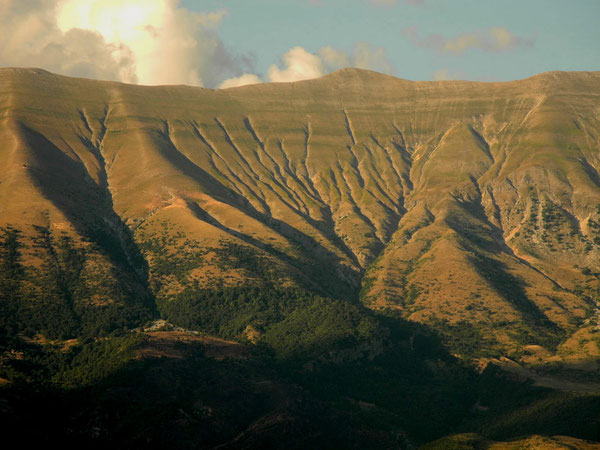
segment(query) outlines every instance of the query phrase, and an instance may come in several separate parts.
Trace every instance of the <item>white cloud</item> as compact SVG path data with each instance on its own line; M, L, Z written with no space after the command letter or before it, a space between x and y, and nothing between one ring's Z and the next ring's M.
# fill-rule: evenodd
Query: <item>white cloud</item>
M59 28L63 31L75 28L83 28L99 32L107 42L126 45L135 56L137 78L140 84L168 84L215 85L222 78L222 74L235 72L237 61L227 52L217 34L218 28L226 12L198 13L178 7L178 0L62 0L59 7L57 18Z
M448 38L438 34L433 34L423 37L418 33L415 26L404 30L404 34L406 35L419 47L435 49L442 52L460 54L471 49L477 49L490 52L498 52L514 50L519 47L529 46L533 46L535 40L535 36L527 38L516 35L507 29L502 27L492 27L486 30L481 30L469 33L465 33L454 37Z
M271 65L268 70L268 77L271 82L286 82L297 81L315 78L324 75L323 63L319 57L307 51L303 48L298 46L291 49L283 55L282 59L286 68L281 69L276 65Z
M240 76L228 79L222 82L218 87L219 89L223 89L248 85L261 83L262 81L257 75L253 74L246 73Z
M306 80L319 77L345 67L354 67L372 70L390 74L395 72L394 65L388 60L384 47L372 47L369 43L361 42L355 44L351 52L336 49L330 46L326 46L319 49L315 55L300 47L295 47L284 54L282 58L284 65L283 69L273 64L268 70L268 79L273 82Z
M0 0L0 66L40 67L56 72L76 76L136 82L137 78L135 71L134 56L130 49L118 43L108 44L100 33L91 30L75 29L64 32L58 28L56 21L57 5L55 1L47 0Z
M178 0L0 0L0 65L35 66L64 74L147 84L183 84L216 86L225 78L240 75L252 68L251 60L230 54L219 38L218 29L226 12L196 13L180 7Z
M341 68L350 66L390 73L395 72L383 49L366 43L356 43L349 53L329 46L321 48L314 54L299 46L291 49L283 55L280 65L272 64L264 77L253 74L253 64L249 58L236 56L226 49L218 34L221 23L227 11L197 13L181 7L179 0L0 0L0 66L40 67L61 74L152 85L161 84L183 84L214 87L230 87L266 81L282 82L316 78ZM508 38L497 32L497 39L503 43Z

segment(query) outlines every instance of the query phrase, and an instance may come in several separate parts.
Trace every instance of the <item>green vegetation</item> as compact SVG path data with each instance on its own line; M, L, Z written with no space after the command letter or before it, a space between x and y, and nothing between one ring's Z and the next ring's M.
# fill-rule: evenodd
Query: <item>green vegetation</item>
M21 254L18 236L19 232L9 227L1 230L0 241L0 343L10 339L16 335L19 329L19 320L17 319L21 300L21 283L24 276L24 269L21 263Z
M284 319L269 327L264 336L264 342L275 351L276 355L281 358L313 358L318 355L325 356L336 350L355 347L362 342L370 343L383 337L383 332L374 318L362 311L359 307L330 299L315 298L286 315Z
M127 273L121 274L118 283L108 283L96 279L94 254L89 255L84 247L75 243L68 235L55 236L47 228L35 227L36 236L30 250L41 263L39 267L24 264L22 260L22 246L19 239L19 231L12 229L3 230L2 249L0 259L3 269L0 275L0 296L2 311L2 335L9 337L21 333L31 336L39 333L50 339L66 339L78 337L98 337L129 329L149 320L152 316L152 307L140 301L134 296L145 296L143 292L130 290L126 287ZM104 298L103 304L93 304L91 297Z
M94 340L88 339L65 348L58 344L51 344L41 345L19 341L14 343L14 349L20 357L16 358L5 357L0 360L0 377L23 386L40 386L70 389L98 384L131 362L137 349L146 341L143 335L135 333L126 335Z
M146 229L146 225L139 226L136 230L140 251L146 258L151 259L153 277L158 280L173 277L180 283L186 283L191 270L203 266L205 256L212 250L202 248L199 242L189 239L180 231L175 231L172 223L163 221L159 232L151 232ZM159 291L160 287L156 286L155 291ZM173 248L173 251L167 251L168 248Z
M533 388L526 384L511 384L508 376L495 366L487 367L480 380L481 388L479 401L480 405L488 407L486 413L472 418L461 427L460 431L474 431L490 439L503 440L532 434L551 435L567 435L595 441L599 439L600 413L600 395L596 393L592 394L568 392Z
M511 439L522 435L566 433L585 439L598 438L600 396L568 394L533 388L527 384L512 381L491 365L481 375L459 363L446 352L435 334L421 326L405 322L392 310L376 316L366 316L351 308L341 310L321 298L305 310L299 309L287 315L287 327L275 325L260 344L247 346L247 356L219 361L206 356L204 344L174 340L172 356L138 358L142 350L163 347L138 333L81 343L66 350L54 345L20 345L18 358L0 360L0 377L11 380L13 386L0 388L5 401L0 418L17 430L25 420L38 420L47 438L98 446L114 444L141 447L170 445L212 447L244 434L239 446L252 441L279 448L296 444L336 447L340 444L385 448L421 444L454 432L474 432L488 439ZM329 327L335 332L312 333L300 324L310 324L317 330ZM269 424L268 431L251 425L263 421Z
M494 341L486 336L489 333L481 325L468 322L463 320L451 325L447 320L435 319L430 324L439 332L443 339L447 348L453 353L457 354L466 359L481 357L500 357L502 353Z
M53 376L53 382L66 387L80 387L100 382L118 371L133 359L135 352L144 342L143 335L133 334L128 336L110 338L91 342L76 348L70 352L68 365L63 366L61 370Z
M278 275L273 267L264 256L258 254L256 250L247 245L243 245L228 241L220 241L220 246L214 250L218 257L218 265L221 269L225 270L229 268L245 270L251 277L255 277L263 282L267 281L276 281ZM271 247L270 251L274 251Z
M161 315L173 323L188 329L202 331L210 335L231 338L238 337L248 324L260 328L278 322L287 314L297 307L302 307L313 300L314 295L299 289L280 289L268 285L252 287L224 288L216 290L194 289L188 289L168 299L159 299L158 306Z

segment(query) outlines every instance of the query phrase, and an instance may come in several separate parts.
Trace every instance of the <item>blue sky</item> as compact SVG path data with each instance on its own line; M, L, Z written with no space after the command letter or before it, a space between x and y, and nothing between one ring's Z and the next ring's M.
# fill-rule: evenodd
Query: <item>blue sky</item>
M184 84L217 88L272 81L293 81L318 77L343 67L351 66L374 70L412 80L457 79L500 81L519 79L550 70L600 70L600 28L596 23L600 17L600 0L193 0L0 0L0 66L39 67L65 75L152 85L163 84Z
M255 56L257 71L262 73L291 47L301 46L312 53L327 45L349 51L355 42L368 42L375 46L384 48L399 77L417 80L431 80L435 72L446 69L449 74L477 80L507 80L523 78L547 70L600 70L600 0L425 0L417 5L402 1L389 6L377 5L365 0L323 0L319 3L302 0L211 0L199 1L187 0L182 4L192 10L227 10L228 14L223 20L220 31L223 42L234 51ZM463 34L481 32L492 27L502 27L522 38L532 40L532 45L523 45L504 51L489 51L470 48L460 55L416 46L402 31L413 26L422 35L439 34L449 39Z

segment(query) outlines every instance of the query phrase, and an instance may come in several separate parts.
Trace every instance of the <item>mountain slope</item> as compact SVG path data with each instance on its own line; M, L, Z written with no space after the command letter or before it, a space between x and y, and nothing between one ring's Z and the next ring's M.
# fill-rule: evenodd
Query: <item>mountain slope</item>
M135 315L151 314L153 296L168 303L202 288L270 283L285 287L299 286L337 299L359 299L370 308L395 308L407 318L432 325L460 341L466 327L476 331L479 347L502 354L532 343L552 349L580 328L591 328L597 308L600 247L600 73L548 73L510 83L412 82L361 70L348 68L316 80L258 85L216 91L181 86L145 87L62 77L35 69L0 69L0 225L18 230L24 278L19 298L33 298L35 268L53 256L40 256L33 242L41 235L58 243L62 232L84 255L86 268L74 287L61 290L78 305L137 305Z

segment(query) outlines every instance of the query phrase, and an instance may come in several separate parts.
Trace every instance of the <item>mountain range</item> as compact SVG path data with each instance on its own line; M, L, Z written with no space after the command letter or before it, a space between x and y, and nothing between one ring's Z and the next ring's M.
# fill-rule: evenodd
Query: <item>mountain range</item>
M0 219L3 273L0 277L4 339L22 336L62 340L97 337L138 327L160 316L178 326L219 337L268 344L283 355L319 346L304 334L311 320L294 321L295 308L312 297L352 324L352 336L370 336L360 351L371 358L381 354L382 336L370 320L335 310L337 303L396 318L411 326L424 327L440 336L443 348L468 365L484 367L491 361L503 366L554 367L558 364L592 374L598 368L600 292L600 72L549 72L513 82L413 82L361 69L344 69L318 79L291 83L270 83L218 90L184 86L142 86L64 77L38 69L4 68L0 70ZM296 327L302 329L300 341L285 341Z

